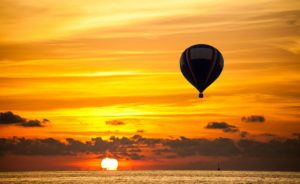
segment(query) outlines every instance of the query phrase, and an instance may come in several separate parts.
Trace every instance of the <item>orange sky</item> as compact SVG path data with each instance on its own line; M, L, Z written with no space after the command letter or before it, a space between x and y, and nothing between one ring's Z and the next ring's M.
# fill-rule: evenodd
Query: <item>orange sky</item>
M226 137L235 139L240 137L239 132L229 133L204 128L208 122L226 122L237 127L242 131L246 131L252 136L265 133L274 134L280 137L291 137L292 133L300 132L300 89L299 84L300 24L299 20L300 2L296 0L266 0L249 2L229 0L153 1L124 0L110 1L87 0L67 1L45 0L41 1L29 0L3 0L0 6L0 112L10 111L28 119L50 119L45 128L27 128L16 126L0 126L0 137L22 136L33 138L51 137L61 139L71 137L81 140L88 140L92 137L132 136L138 133L145 137L166 138L184 136L192 138L209 138ZM179 57L185 48L196 43L206 43L214 46L221 51L225 60L225 66L220 78L206 90L204 99L198 99L197 91L184 79L179 68ZM265 123L246 123L241 121L242 116L258 115L266 118ZM105 123L114 120L122 121L123 125L115 126Z

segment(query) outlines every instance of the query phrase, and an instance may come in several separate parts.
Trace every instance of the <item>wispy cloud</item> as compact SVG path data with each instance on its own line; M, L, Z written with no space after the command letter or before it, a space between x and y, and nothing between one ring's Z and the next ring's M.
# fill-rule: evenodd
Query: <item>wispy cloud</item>
M111 120L104 122L108 125L117 126L124 125L126 124L122 121L118 120Z

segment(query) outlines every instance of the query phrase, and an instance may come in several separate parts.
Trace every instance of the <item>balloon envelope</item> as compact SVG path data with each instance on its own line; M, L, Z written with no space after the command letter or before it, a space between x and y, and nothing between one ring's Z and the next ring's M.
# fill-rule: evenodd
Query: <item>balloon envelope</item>
M181 71L185 78L200 92L199 97L203 98L203 91L218 78L223 69L224 61L221 53L215 48L209 45L202 44L198 44L190 47L185 50L182 54L180 60L180 65Z

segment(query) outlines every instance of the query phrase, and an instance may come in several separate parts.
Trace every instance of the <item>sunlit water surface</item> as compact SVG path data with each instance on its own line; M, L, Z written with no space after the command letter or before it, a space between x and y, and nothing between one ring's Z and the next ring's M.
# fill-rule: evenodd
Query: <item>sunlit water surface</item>
M300 184L300 172L270 172L238 171L48 171L46 172L0 172L0 183L15 184L23 183L30 184L44 183L55 184L65 184L69 183L82 184L92 184L96 183L115 184L141 184L145 183L166 184L174 184L178 183L182 184L189 183L195 184L199 183L208 184L234 183L243 184L254 184L263 183L274 184L278 183L289 184Z

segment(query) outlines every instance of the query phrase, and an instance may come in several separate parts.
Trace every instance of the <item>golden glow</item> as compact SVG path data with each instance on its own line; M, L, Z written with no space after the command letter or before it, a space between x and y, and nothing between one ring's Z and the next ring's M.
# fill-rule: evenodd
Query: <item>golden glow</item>
M100 136L106 138L113 136L132 136L142 129L142 136L151 137L228 137L239 138L239 134L208 130L204 128L209 121L225 121L253 135L266 132L289 137L292 132L300 132L299 99L299 69L300 27L298 15L300 1L256 0L249 2L230 0L209 1L205 0L184 1L180 0L153 1L141 2L137 0L100 1L94 0L63 1L57 0L47 0L40 2L33 0L5 0L1 3L0 30L0 112L10 111L30 119L49 119L47 126L38 130L13 126L0 127L0 135L7 137L15 136L17 131L19 136L65 138L66 135L88 141L91 137ZM185 80L180 71L178 61L182 51L187 47L196 43L205 43L213 45L221 51L225 60L224 70L221 75L204 93L205 98L199 101L197 91ZM241 117L254 114L266 116L266 123L255 125L241 122ZM124 122L121 126L112 126L104 123L109 120L118 120Z
M117 170L118 166L118 161L116 159L110 158L105 158L101 161L101 165L102 169L107 170Z

